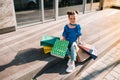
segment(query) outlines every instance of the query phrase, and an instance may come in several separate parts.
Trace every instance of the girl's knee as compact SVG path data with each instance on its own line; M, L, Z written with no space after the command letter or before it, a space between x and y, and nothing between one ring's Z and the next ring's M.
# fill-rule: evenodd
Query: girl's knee
M71 45L71 50L75 50L77 46L76 42L73 42L72 47Z

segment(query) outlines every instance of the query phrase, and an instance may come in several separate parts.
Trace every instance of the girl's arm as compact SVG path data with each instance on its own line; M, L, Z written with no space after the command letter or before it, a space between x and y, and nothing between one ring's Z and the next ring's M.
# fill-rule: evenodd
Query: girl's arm
M82 44L81 37L80 35L78 38L78 44Z
M80 25L77 26L78 30L78 44L82 44L81 36L82 37L81 29Z
M65 25L64 28L64 30L60 39L62 40L66 40L66 38L65 38L67 35L67 25Z

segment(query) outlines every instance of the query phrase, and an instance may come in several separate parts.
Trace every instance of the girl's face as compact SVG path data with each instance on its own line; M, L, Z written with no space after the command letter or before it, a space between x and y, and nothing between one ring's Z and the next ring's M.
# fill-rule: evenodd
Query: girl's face
M77 16L78 15L69 15L69 22L72 24L76 24Z

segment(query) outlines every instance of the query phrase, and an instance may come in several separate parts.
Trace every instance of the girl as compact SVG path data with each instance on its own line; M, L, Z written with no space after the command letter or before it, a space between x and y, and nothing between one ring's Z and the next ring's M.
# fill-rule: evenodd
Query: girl
M67 66L66 72L72 72L75 68L76 54L77 56L76 51L78 48L77 43L80 44L81 44L81 34L82 36L81 32L81 28L79 24L77 24L76 20L78 13L78 11L69 11L67 12L69 23L64 26L64 30L62 34L62 40L66 40L70 42L69 43L67 54L69 58L68 63L67 62L68 68Z

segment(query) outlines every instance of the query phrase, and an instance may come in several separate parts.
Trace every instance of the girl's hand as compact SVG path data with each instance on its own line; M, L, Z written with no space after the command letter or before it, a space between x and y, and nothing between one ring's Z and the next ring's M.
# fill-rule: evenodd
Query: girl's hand
M81 37L80 35L78 38L78 44L81 45L82 44Z
M82 45L84 43L82 41L78 41L78 45Z
M62 36L60 39L61 40L65 40L65 37Z
M77 42L80 44L82 44L82 41Z

